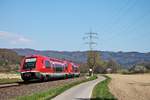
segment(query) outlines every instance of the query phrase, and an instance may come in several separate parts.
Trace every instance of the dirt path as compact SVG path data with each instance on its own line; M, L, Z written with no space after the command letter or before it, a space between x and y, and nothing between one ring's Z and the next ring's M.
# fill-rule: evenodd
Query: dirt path
M118 98L118 100L150 100L150 74L146 74L134 75L126 75L112 74L108 75L112 78L112 80L109 85L110 91L110 92L115 95L114 96Z

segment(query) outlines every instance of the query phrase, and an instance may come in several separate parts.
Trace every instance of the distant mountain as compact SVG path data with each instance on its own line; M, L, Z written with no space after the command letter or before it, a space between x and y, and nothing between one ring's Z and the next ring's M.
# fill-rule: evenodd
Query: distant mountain
M46 50L40 51L42 50L27 49L10 49L16 52L18 54L23 56L36 54L41 55L52 57L63 59L65 59L80 63L85 62L86 62L86 52L75 51L75 52L60 51L56 51Z
M142 62L150 62L150 53L146 53L132 52L115 52L103 51L99 51L102 59L107 61L111 59L113 59L117 61L117 62L123 66L127 67L131 67L129 66ZM72 52L64 51L63 52L57 51L45 50L45 51L30 49L11 49L16 52L20 55L25 56L25 55L38 54L47 56L54 57L58 58L71 60L79 63L86 62L87 57L86 55L86 51L76 51Z

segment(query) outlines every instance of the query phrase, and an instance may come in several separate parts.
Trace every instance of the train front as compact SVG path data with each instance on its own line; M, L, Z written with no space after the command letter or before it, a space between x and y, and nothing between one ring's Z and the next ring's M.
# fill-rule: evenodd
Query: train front
M37 80L40 78L38 76L40 75L38 71L37 70L37 57L35 56L31 56L29 57L25 57L22 61L20 70L21 76L21 77L24 81L28 81Z

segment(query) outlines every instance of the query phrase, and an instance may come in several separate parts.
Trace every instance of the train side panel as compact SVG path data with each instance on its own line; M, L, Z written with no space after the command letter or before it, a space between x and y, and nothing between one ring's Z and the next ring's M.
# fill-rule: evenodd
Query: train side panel
M79 73L77 69L76 71L77 67L76 65L76 68L74 68L73 63L66 61L61 60L53 58L45 57L46 56L32 55L34 56L29 56L24 58L21 63L20 71L22 79L26 81L35 80L48 80L58 78L67 78L75 76L79 76Z

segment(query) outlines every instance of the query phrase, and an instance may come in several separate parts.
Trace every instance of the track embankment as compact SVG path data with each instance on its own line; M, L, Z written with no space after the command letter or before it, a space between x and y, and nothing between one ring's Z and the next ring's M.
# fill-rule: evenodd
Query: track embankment
M7 100L18 97L19 96L31 95L31 94L40 92L49 90L49 89L57 86L61 86L65 84L71 83L76 81L83 80L86 78L84 77L78 77L80 78L75 78L69 79L59 80L44 82L35 83L31 84L25 84L17 86L10 87L4 88L0 88L0 100Z
M112 80L109 85L110 92L117 98L119 99L117 100L150 100L150 74L144 74L128 75L112 74L107 75L112 78Z

